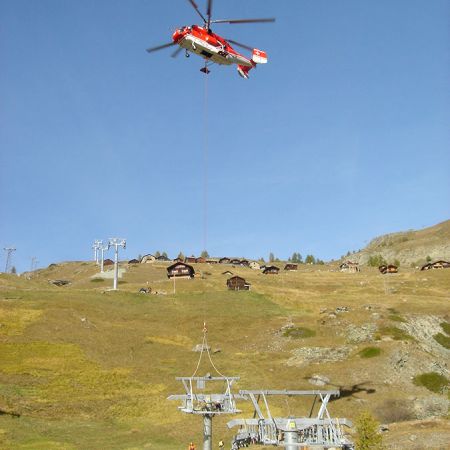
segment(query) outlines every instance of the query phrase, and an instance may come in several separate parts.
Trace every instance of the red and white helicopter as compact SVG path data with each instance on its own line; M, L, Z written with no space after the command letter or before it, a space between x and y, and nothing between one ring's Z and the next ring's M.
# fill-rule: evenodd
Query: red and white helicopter
M149 53L172 46L178 45L180 47L172 53L172 57L176 57L182 49L185 49L185 56L189 57L191 53L197 54L206 60L204 67L200 70L206 74L210 72L208 67L215 63L221 65L229 65L236 64L239 75L246 79L249 78L248 72L258 64L262 64L267 63L267 56L266 52L253 48L230 39L226 39L212 32L211 28L211 24L216 23L226 23L233 24L267 22L274 22L275 18L251 19L211 20L212 0L207 1L206 18L200 11L196 3L192 0L187 0L197 12L204 22L203 26L194 25L190 26L184 26L175 30L172 37L173 42L146 49ZM247 58L233 49L231 43L253 52L251 58Z

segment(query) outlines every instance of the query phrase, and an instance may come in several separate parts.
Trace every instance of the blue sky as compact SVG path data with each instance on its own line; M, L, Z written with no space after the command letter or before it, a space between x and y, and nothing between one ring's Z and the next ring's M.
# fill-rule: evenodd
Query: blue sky
M0 0L0 165L0 245L17 247L13 263L19 271L29 270L32 255L38 257L40 268L56 261L90 259L92 240L116 236L128 238L124 259L159 250L174 256L179 252L199 254L203 247L205 129L208 129L207 250L212 254L257 258L272 253L285 259L295 251L328 260L364 246L371 238L387 232L421 228L449 219L450 63L449 55L450 3L446 0L348 0L336 1L214 0L215 18L276 17L276 24L215 25L214 32L267 51L270 62L251 72L250 81L241 80L235 68L214 66L208 80L208 124L205 128L204 102L205 82L199 57L171 59L171 49L148 55L145 48L167 42L176 27L198 23L198 17L186 0L95 0Z

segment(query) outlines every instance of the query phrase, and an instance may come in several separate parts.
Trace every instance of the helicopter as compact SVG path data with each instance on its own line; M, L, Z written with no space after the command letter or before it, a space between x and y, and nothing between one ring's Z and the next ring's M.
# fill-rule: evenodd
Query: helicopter
M249 19L228 19L212 20L212 0L208 0L205 16L200 10L194 0L188 0L203 21L203 26L196 25L186 26L176 29L172 36L172 42L154 47L148 48L146 51L150 53L173 46L180 46L170 55L175 58L184 48L186 57L189 57L191 53L198 55L205 59L205 65L200 71L206 74L210 73L208 67L213 64L226 65L231 65L236 64L238 73L242 78L249 79L249 71L258 64L265 64L268 60L266 52L240 43L230 39L226 39L214 33L211 28L211 24L226 23L232 24L253 23L261 23L274 22L275 18ZM231 44L241 47L252 52L252 57L247 57L241 54L234 49Z

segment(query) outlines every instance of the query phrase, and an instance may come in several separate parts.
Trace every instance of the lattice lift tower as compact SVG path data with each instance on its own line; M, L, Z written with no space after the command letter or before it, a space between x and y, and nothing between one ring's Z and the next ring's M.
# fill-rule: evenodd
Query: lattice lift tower
M11 269L12 253L17 249L13 247L5 247L3 250L7 252L5 268L5 273L9 273L10 269Z

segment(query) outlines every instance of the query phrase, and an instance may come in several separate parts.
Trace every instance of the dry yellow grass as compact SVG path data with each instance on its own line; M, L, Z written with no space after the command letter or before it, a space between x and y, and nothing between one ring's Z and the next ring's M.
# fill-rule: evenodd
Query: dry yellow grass
M200 441L201 424L199 419L180 414L176 402L167 402L167 395L183 392L175 377L192 375L199 355L190 350L202 340L203 320L207 321L210 346L221 351L212 355L216 364L223 373L242 377L237 388L312 389L307 379L316 372L327 376L333 384L342 388L342 397L329 406L335 416L354 418L367 405L375 412L382 411L388 399L406 400L410 397L422 398L429 395L425 388L414 386L408 372L396 374L391 363L398 352L408 353L411 363L429 358L417 341L393 341L387 336L372 344L382 349L380 356L364 359L358 353L368 345L364 342L348 342L348 329L374 323L378 328L402 325L389 318L393 313L402 318L429 316L445 317L448 313L449 276L445 270L426 273L405 269L393 276L383 276L371 268L357 274L338 273L333 266L301 266L298 272L282 272L277 276L264 275L248 268L229 268L252 283L251 292L228 292L225 286L224 266L195 265L204 277L177 281L175 295L172 281L167 279L163 263L134 266L124 276L119 292L107 292L112 280L94 284L91 279L98 271L93 263L66 263L39 272L30 280L8 276L0 276L0 323L8 322L4 330L0 326L0 410L22 414L20 418L0 414L0 441L2 448L134 448L171 449L182 448L189 439ZM309 361L288 365L288 361L303 347L331 348L349 347L347 358L333 362ZM279 329L288 324L315 330L315 336L299 339L284 337ZM274 404L274 413L286 414L287 410L307 412L307 405L291 399ZM232 433L226 427L227 418L217 418L214 425L216 438L231 439ZM71 279L72 284L62 287L49 286L47 279ZM163 295L142 295L137 292L148 284ZM199 373L213 370L204 360ZM348 311L329 316L340 306L346 306ZM250 414L248 405L242 404L245 414Z

